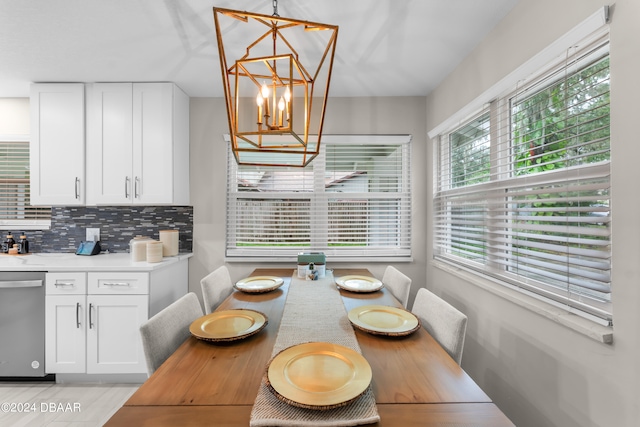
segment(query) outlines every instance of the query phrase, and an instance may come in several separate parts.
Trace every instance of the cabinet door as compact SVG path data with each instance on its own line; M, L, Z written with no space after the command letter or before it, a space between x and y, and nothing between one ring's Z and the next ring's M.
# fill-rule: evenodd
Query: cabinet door
M83 84L32 84L30 98L31 120L30 169L31 205L84 205L85 179L85 104Z
M45 310L46 325L45 330L45 373L84 373L86 368L86 338L86 295L55 295L46 297Z
M134 83L133 88L133 191L135 204L173 204L173 84L167 83Z
M92 205L117 204L128 204L133 201L132 148L132 83L97 83L88 88L87 129L87 204Z
M148 295L88 295L88 308L87 353L87 374L106 373L147 373L145 360L139 330L140 325L148 319Z

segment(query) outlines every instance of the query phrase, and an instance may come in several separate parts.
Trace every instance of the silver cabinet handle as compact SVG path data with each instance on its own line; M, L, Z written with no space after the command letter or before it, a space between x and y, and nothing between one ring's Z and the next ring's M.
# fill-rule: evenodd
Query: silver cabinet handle
M57 282L53 285L56 287L74 287L75 285L75 283L71 282Z
M80 181L78 177L76 177L75 180L75 198L78 199L80 198L79 192L79 187Z
M129 197L129 190L130 178L127 176L126 175L125 182L125 198L128 199Z
M127 287L131 286L131 284L127 282L104 282L103 284L104 286L121 287Z
M76 321L77 329L79 329L81 325L80 320L79 314L80 308L80 303L77 303L76 310Z
M135 185L134 194L134 198L138 198L140 197L139 190L139 184L140 180L139 177L136 176L135 179Z
M89 304L89 328L92 329L93 327L92 314L93 304Z

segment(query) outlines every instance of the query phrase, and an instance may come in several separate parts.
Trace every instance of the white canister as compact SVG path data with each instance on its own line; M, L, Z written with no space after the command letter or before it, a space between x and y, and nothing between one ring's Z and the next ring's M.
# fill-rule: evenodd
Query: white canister
M152 239L141 235L137 235L132 239L130 240L129 245L130 249L131 261L136 262L146 261L146 243Z
M162 242L154 240L149 240L146 244L146 262L152 263L161 262L163 257L163 246Z
M163 256L167 257L174 256L178 255L179 245L179 230L159 230L159 239L163 245Z

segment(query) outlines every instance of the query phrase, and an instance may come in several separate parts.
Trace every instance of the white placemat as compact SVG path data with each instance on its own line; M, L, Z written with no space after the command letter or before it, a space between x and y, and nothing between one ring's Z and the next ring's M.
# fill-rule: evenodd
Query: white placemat
M331 272L327 272L324 278L314 281L308 281L297 277L297 272L293 273L279 331L272 353L272 358L287 347L308 342L329 342L345 346L361 353L359 346ZM347 406L326 410L317 410L298 408L281 401L268 389L263 378L251 415L250 427L271 426L352 426L375 423L380 420L377 410L373 393L370 385L363 395Z

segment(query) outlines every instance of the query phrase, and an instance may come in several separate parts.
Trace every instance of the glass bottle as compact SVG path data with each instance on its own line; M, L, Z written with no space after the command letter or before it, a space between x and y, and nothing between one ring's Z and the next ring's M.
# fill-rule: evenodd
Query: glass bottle
M25 234L23 233L20 237L20 239L18 243L18 253L21 254L25 254L29 253L29 243L27 239Z
M13 248L14 243L15 245L15 239L14 241L13 237L10 233L6 235L6 239L3 244L2 247L2 252L4 253L8 253L9 249Z

